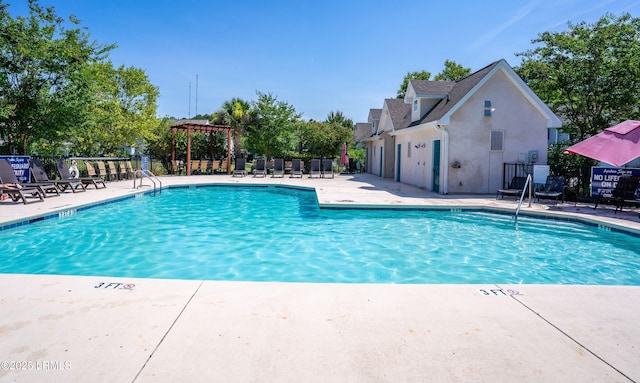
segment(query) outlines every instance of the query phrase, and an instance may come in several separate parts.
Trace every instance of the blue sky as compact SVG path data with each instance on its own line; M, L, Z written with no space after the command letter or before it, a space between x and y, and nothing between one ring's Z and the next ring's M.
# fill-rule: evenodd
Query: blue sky
M640 1L590 0L496 0L492 1L462 0L452 2L411 0L399 2L373 0L275 1L232 1L156 0L152 2L124 0L39 0L42 6L53 5L58 16L76 15L95 41L119 46L109 54L114 65L134 66L145 70L151 82L159 88L158 116L188 117L216 111L227 100L237 96L248 101L257 100L256 91L270 93L293 106L306 119L324 120L330 111L341 111L355 122L366 122L370 108L381 108L385 98L394 98L406 72L427 70L434 76L442 70L444 61L449 59L475 71L503 57L514 67L521 62L515 54L532 48L531 40L544 31L566 31L568 22L594 22L608 12L618 16L625 12L640 18ZM27 0L14 0L8 9L13 16L25 14Z

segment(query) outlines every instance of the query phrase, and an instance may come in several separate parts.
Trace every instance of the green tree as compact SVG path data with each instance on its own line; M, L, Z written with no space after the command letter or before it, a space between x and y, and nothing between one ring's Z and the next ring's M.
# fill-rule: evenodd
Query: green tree
M310 156L317 157L334 158L340 155L343 143L350 145L353 139L353 128L337 122L326 122L308 121L300 125L300 131L302 147L302 151Z
M111 155L121 154L123 148L138 146L140 142L145 145L156 138L154 132L158 122L156 117L158 90L149 80L144 71L138 68L121 66L115 69L110 62L101 62L86 66L84 74L85 79L92 91L93 100L90 115L79 125L71 130L71 134L68 140L71 144L72 152L88 155L106 154Z
M355 127L355 125L352 120L344 116L343 112L339 111L333 112L333 111L329 113L325 122L330 123L335 123L349 128L353 130Z
M213 159L222 157L226 157L226 135L222 132L216 132L211 135L200 133L191 133L191 159ZM223 125L225 124L224 115L219 113L214 113L210 114L198 114L189 118L192 120L206 120L213 124ZM186 149L177 153L181 155L186 154ZM186 132L185 135L185 144L186 142Z
M258 100L252 102L251 110L249 111L250 119L246 126L246 148L251 152L271 158L274 156L285 156L294 149L294 145L296 128L300 121L301 115L296 112L294 107L283 101L279 101L274 95L257 92Z
M446 59L444 65L443 71L438 74L434 77L434 80L439 81L457 81L463 79L471 74L471 68L466 68L459 64L453 61Z
M404 99L409 83L409 81L414 79L417 80L429 80L431 76L431 73L425 70L418 72L409 72L404 76L403 81L400 86L397 92L397 98Z
M327 124L334 124L342 126L351 131L351 135L349 137L345 137L344 143L346 143L348 148L348 156L356 161L360 161L361 154L364 155L364 150L360 151L360 150L354 148L355 144L355 125L352 120L344 116L344 115L340 110L335 112L331 112L329 113L325 122ZM339 144L340 154L342 148L341 144ZM340 136L339 132L336 136Z
M352 148L348 150L348 154L349 158L353 159L354 162L359 162L361 166L364 166L366 158L366 149L364 148Z
M156 125L153 127L151 136L148 140L148 151L151 156L156 159L160 159L166 169L171 169L170 165L172 150L171 126L174 124L175 120L166 117L158 120ZM186 153L186 132L175 132L175 147L176 153Z
M563 32L544 32L532 41L537 47L517 55L523 57L523 62L516 70L534 92L550 105L551 109L566 122L563 130L571 134L576 140L582 140L601 131L615 122L639 118L640 82L640 19L633 18L628 13L618 17L608 14L592 24L583 22L576 24L568 23L568 30Z
M87 33L76 26L80 23L73 15L67 21L55 15L53 7L43 9L36 0L29 0L29 16L13 18L8 11L8 5L0 2L0 135L8 139L10 152L26 153L31 142L39 140L60 141L69 135L69 130L81 122L81 118L86 115L87 103L91 101L87 94L78 74L86 64L102 60L107 52L114 48L114 45L104 46L90 41Z

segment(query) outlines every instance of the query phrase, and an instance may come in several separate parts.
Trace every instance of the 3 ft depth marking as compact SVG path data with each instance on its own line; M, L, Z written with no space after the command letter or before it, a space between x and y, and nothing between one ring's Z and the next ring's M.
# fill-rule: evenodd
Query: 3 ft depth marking
M125 289L130 290L135 288L135 284L129 283L104 282L99 282L98 284L94 285L94 288L111 289Z

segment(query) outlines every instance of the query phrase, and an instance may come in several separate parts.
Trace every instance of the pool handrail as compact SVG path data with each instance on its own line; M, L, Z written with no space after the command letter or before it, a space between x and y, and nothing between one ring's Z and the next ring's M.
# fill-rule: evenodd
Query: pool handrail
M524 187L517 206L516 210L514 214L514 218L516 221L526 192L528 188L529 194L529 205L527 206L531 207L532 197L532 178L531 174L528 174L525 183Z
M133 182L134 182L133 188L136 189L136 180L140 174L140 183L137 188L144 186L142 181L145 177L149 179L153 184L153 190L155 195L157 189L156 180L160 185L158 190L162 191L162 183L160 179L154 174L148 170L139 169L134 172Z

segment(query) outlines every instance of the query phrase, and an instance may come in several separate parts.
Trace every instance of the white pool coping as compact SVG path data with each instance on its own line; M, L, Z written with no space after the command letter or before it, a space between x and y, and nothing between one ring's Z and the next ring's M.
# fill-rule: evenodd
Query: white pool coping
M0 278L0 382L83 381L143 382L349 381L598 382L640 381L640 286L510 285L413 285L232 282L4 274ZM495 200L495 196L441 196L369 175L359 175L322 179L235 178L227 176L162 177L163 185L222 183L278 183L315 188L322 205L470 207L513 210L515 200ZM109 182L107 189L65 195L29 205L0 205L0 225L50 214L136 193L131 181ZM560 207L548 202L523 207L523 211L569 215L615 227L640 228L637 210L613 214L612 209L569 204Z

